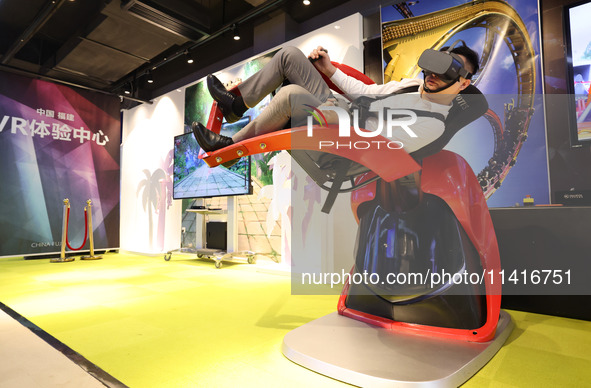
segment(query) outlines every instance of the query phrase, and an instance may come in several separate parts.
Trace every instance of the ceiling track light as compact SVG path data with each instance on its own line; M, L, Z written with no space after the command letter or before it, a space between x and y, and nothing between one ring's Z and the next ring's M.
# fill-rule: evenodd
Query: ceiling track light
M150 72L149 70L146 74L146 81L150 84L152 84L154 81L152 74L151 70Z
M232 28L233 39L237 41L240 40L240 35L238 29L238 27L235 23L234 25L233 23Z
M184 53L186 58L187 63L190 64L194 63L194 60L192 56L187 49Z
M306 5L306 6L311 4L310 0L303 0L303 4Z

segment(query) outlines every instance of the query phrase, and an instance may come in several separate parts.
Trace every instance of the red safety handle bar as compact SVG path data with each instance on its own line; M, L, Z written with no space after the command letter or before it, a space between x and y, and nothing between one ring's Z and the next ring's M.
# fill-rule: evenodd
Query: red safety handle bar
M299 127L277 131L251 138L213 152L201 154L199 158L203 159L211 168L234 159L255 154L284 150L300 150L319 151L344 157L360 164L373 171L386 181L390 182L420 170L420 166L405 150L389 148L387 144L392 144L389 139L380 136L370 139L361 137L352 130L349 138L339 137L339 130L337 125L322 126L316 125L313 129L314 136L308 137L307 127ZM372 147L371 152L364 148L368 145Z

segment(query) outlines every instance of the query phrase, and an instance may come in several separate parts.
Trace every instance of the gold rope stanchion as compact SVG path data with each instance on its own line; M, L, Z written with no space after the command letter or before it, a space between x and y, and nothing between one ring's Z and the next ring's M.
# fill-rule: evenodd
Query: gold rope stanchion
M87 205L88 209L87 214L88 225L89 235L90 255L81 257L81 260L98 260L103 258L102 255L95 255L94 252L93 228L92 223L92 212L91 201L89 198L87 201Z
M68 218L68 210L70 206L68 197L63 200L64 206L63 222L60 258L53 258L49 261L53 263L60 262L70 262L75 260L71 257L67 259L65 255L66 242L66 238Z

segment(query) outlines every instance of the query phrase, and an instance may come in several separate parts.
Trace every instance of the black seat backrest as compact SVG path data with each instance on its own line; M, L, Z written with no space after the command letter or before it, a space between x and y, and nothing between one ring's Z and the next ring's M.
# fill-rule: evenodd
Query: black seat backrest
M415 160L421 160L442 150L459 130L480 117L488 111L488 103L484 95L474 85L470 85L457 95L449 112L445 124L445 131L438 139L424 147L410 154Z

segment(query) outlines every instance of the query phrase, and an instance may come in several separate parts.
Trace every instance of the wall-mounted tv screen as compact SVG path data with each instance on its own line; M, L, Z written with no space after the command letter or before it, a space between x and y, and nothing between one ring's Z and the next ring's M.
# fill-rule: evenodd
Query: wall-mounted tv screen
M591 79L591 36L589 28L589 20L591 13L591 1L566 6L564 10L565 24L565 33L567 52L568 72L567 89L570 96L571 137L573 145L583 142L591 141L591 101L590 97Z
M211 168L198 156L201 150L192 132L174 137L174 172L173 199L198 198L252 194L250 163L250 156L241 158L233 165L229 167L219 166ZM232 136L245 126L250 121L248 116L232 124L225 123L222 125L221 134L227 136Z

